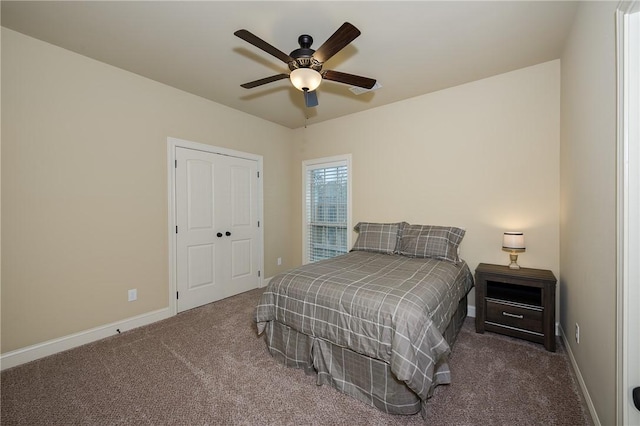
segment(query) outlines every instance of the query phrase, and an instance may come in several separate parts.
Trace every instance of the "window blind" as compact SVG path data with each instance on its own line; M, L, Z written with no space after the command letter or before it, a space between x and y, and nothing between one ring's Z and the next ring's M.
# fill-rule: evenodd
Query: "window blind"
M349 173L346 161L329 164L315 164L306 166L305 180L306 228L307 262L313 262L329 258L346 253L348 249L347 245L348 207L348 185Z

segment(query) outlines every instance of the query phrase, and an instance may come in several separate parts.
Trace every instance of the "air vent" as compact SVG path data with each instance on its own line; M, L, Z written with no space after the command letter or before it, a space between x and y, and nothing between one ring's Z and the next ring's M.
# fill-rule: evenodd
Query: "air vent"
M382 87L382 86L377 80L375 84L371 89L365 89L365 88L353 86L348 89L356 95L359 95L367 92L374 91Z

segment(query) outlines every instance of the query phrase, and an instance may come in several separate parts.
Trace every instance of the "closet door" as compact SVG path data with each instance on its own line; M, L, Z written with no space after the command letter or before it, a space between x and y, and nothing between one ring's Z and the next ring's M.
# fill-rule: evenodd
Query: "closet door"
M226 297L256 288L259 282L258 271L258 244L259 240L258 215L258 199L257 194L258 182L256 161L230 156L218 156L217 162L220 173L218 184L216 188L216 201L220 207L221 223L224 229L220 231L223 235L223 245L224 249L221 253L222 262L224 266L219 268L223 285L220 290L220 298Z
M176 275L178 294L178 312L209 303L254 288L258 287L257 262L258 225L257 220L257 161L250 160L183 148L176 148L176 189L177 249Z

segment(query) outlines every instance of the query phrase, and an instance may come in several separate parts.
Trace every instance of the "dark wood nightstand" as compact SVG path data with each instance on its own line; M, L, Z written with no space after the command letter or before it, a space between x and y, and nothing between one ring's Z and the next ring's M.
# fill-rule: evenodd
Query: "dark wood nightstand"
M543 344L548 351L555 351L555 307L556 279L552 271L527 268L511 269L507 266L480 263L475 271L476 319L476 332L482 333L486 330L524 339Z

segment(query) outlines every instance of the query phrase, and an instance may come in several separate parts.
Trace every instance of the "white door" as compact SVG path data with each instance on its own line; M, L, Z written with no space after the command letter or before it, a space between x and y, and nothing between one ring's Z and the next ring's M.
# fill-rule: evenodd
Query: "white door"
M626 54L627 89L626 98L627 103L626 108L628 114L626 128L628 163L627 197L628 201L627 210L626 237L628 242L626 258L628 265L627 277L628 295L629 299L627 304L628 314L626 327L629 332L624 336L628 350L627 358L628 374L628 389L631 393L628 406L628 424L640 426L640 270L640 265L638 261L640 257L640 126L638 120L640 113L640 2L635 1L627 18L628 40L628 50Z
M618 75L619 121L618 119L619 154L618 163L619 183L618 201L620 232L619 261L621 265L619 283L621 288L619 292L622 323L619 327L622 334L618 348L621 353L618 360L622 365L619 386L622 419L618 418L619 424L640 426L640 356L640 265L638 261L640 257L640 125L638 121L640 114L640 1L620 2L617 13Z
M257 214L258 209L257 186L258 181L256 161L233 157L224 157L225 161L224 176L221 190L225 195L224 200L228 202L227 206L222 207L228 218L225 222L226 228L224 232L225 244L224 258L226 267L222 269L224 273L223 280L227 284L225 297L255 288L259 286L258 261L258 248L259 234Z
M259 234L257 214L258 209L257 192L257 162L253 160L176 147L176 221L177 225L176 248L177 312L196 307L258 287L258 252Z

